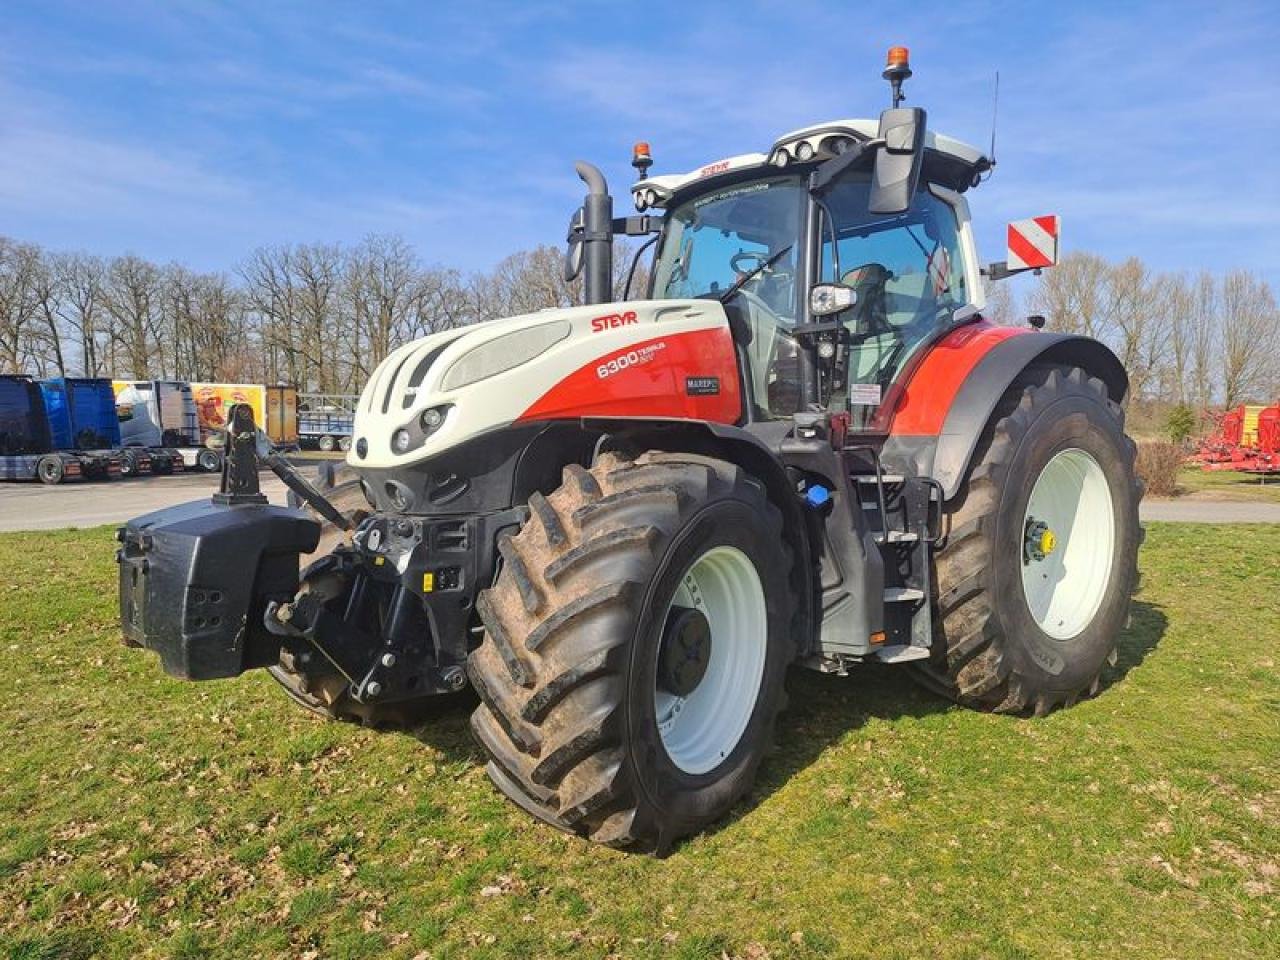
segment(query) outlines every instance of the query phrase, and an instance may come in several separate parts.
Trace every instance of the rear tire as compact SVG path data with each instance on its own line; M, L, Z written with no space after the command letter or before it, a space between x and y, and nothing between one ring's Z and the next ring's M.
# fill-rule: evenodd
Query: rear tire
M222 455L216 450L206 448L201 450L197 453L196 460L196 465L202 470L209 473L219 472L222 467Z
M657 853L722 816L751 788L783 698L783 675L797 648L791 633L791 553L784 544L782 518L757 481L727 462L688 455L650 452L633 462L606 453L589 471L575 464L565 468L562 487L548 497L533 494L530 516L517 536L504 536L498 544L504 563L494 587L481 595L476 606L487 628L482 644L469 658L468 670L481 702L472 717L472 730L489 756L488 774L498 788L523 810L560 829L612 846ZM684 675L689 658L701 662Z
M334 438L329 435L324 435L318 439L318 449L324 452L331 452L334 450L335 442Z
M1043 714L1096 693L1103 664L1115 656L1116 638L1124 626L1137 577L1136 555L1141 536L1137 511L1142 489L1134 474L1135 444L1123 433L1123 411L1108 395L1104 384L1076 367L1039 367L1028 370L1003 399L977 448L964 490L949 504L946 546L935 554L937 593L933 657L912 669L921 683L962 704L994 712ZM1039 514L1057 523L1045 542ZM1082 477L1079 491L1062 477Z
M137 476L139 468L136 454L132 451L126 449L121 451L119 456L120 472L120 477L124 479Z

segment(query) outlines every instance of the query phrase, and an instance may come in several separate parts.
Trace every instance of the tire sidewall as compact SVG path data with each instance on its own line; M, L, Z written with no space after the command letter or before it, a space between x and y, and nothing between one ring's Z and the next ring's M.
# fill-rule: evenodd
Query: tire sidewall
M55 457L47 457L37 463L37 474L42 483L49 485L55 485L61 483L64 478L65 470L60 460Z
M730 497L707 504L680 529L661 558L642 604L627 671L626 751L637 786L663 819L702 822L723 812L749 787L770 740L774 718L778 709L788 657L788 580L781 548L761 522L761 504ZM740 739L725 760L705 774L692 775L676 767L665 750L657 724L654 699L659 651L666 612L686 571L704 553L716 546L736 547L753 562L764 592L768 624L766 656L755 706Z
M1092 680L1115 645L1115 637L1124 626L1132 590L1132 560L1138 544L1138 521L1132 481L1124 452L1124 438L1114 417L1102 402L1085 395L1069 395L1038 409L1011 461L998 508L993 544L994 570L994 614L1004 635L1014 640L1005 650L1018 674L1035 678L1037 688L1075 692ZM1114 518L1114 546L1107 589L1092 620L1082 632L1067 640L1054 640L1039 627L1031 614L1022 582L1024 520L1031 493L1046 464L1061 451L1075 448L1090 454L1104 473L1112 498Z

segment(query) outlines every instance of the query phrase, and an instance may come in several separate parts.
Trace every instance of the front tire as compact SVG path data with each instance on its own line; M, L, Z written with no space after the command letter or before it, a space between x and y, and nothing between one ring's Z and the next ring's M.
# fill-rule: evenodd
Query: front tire
M729 463L690 455L649 453L632 462L607 453L589 470L571 464L558 491L530 498L531 516L518 534L499 542L504 564L495 585L477 601L487 633L467 666L482 703L472 716L472 730L490 757L488 773L499 789L521 808L553 826L613 846L659 853L723 815L750 788L770 740L783 693L783 675L797 645L791 634L790 554L783 542L782 518L757 481Z
M1042 714L1096 693L1103 664L1114 659L1117 637L1124 626L1137 577L1139 484L1134 475L1135 444L1123 432L1123 410L1108 395L1104 384L1076 367L1041 367L1029 369L1002 401L977 448L964 491L949 506L946 544L935 556L938 591L933 656L913 670L922 683L964 705L997 712Z

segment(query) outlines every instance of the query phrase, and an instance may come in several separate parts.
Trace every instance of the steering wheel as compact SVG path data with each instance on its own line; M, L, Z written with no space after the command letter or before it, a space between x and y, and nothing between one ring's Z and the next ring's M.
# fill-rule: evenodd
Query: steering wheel
M740 251L730 258L730 265L737 274L747 274L768 260L768 254L751 251Z
M752 251L740 251L729 259L730 265L739 277L750 273L758 268L770 259L771 254ZM780 262L768 267L752 278L751 284L757 284L768 277L774 280L791 280L792 272L789 265Z

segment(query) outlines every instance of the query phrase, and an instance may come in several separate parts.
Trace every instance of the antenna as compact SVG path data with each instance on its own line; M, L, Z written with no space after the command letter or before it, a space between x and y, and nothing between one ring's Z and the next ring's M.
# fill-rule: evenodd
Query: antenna
M995 74L995 80L993 100L993 107L991 140L989 160L991 168L996 167L996 136L998 109L999 81L999 71L997 70Z

